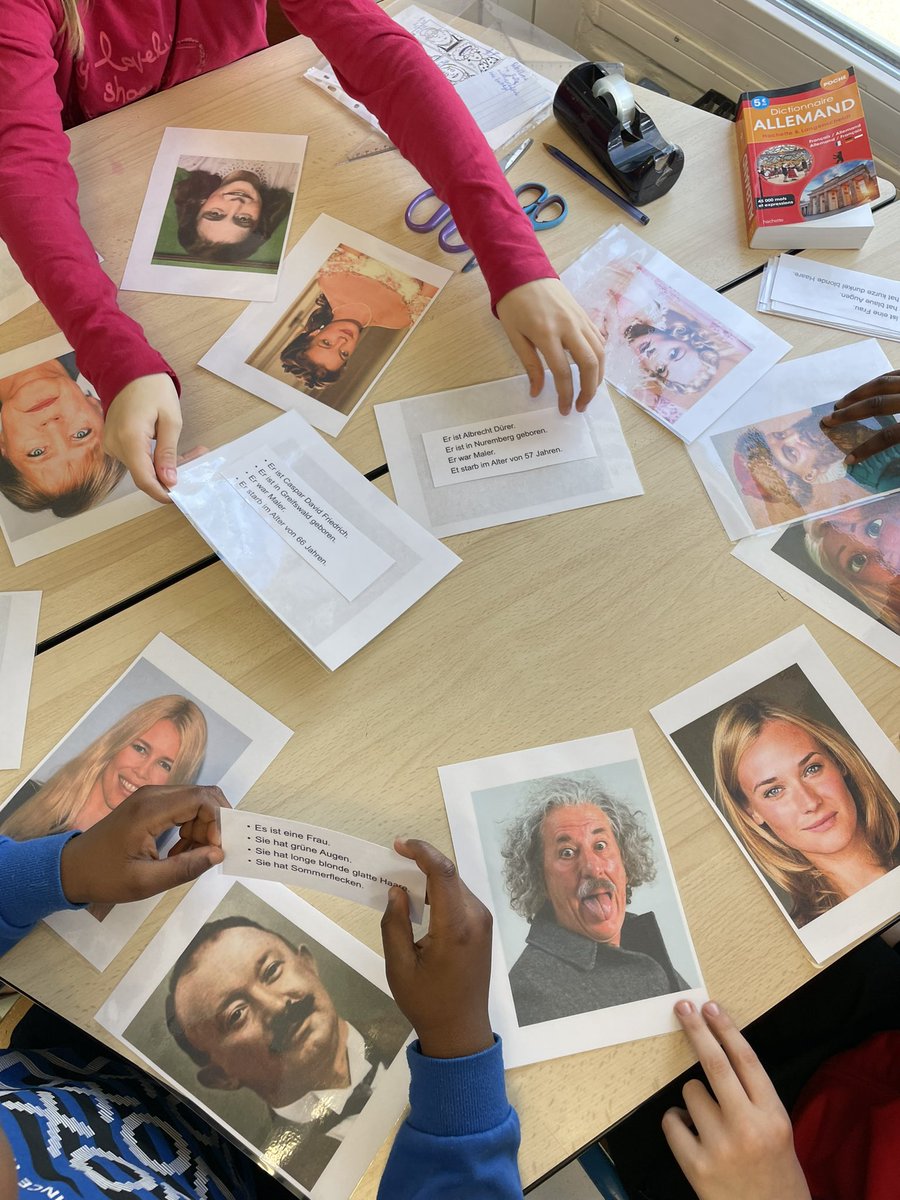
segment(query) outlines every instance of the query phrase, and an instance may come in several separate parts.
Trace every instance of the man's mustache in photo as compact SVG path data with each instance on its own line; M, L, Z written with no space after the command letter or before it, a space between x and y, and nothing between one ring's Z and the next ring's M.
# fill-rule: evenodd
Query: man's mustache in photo
M311 993L299 999L289 999L286 1003L284 1009L271 1019L270 1028L272 1036L270 1047L270 1052L274 1054L280 1054L284 1052L297 1028L311 1015L315 1008L315 1002Z

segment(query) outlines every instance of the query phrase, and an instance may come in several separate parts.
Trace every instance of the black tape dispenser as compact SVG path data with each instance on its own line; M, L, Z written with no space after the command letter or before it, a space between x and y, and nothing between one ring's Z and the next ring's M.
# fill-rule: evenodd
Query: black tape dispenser
M637 105L619 64L584 63L576 67L566 75L556 91L553 106L555 116L567 131L585 147L631 202L637 205L645 204L667 193L679 178L685 161L682 149L664 138L648 114Z

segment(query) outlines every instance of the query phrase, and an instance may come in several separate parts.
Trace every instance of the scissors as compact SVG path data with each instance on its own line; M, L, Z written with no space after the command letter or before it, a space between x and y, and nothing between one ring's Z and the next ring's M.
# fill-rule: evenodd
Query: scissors
M430 233L442 226L438 235L438 243L441 249L449 253L468 252L470 248L463 242L459 234L448 205L442 204L424 221L416 219L414 215L419 206L431 199L436 198L433 189L429 188L413 198L406 209L404 218L408 229L418 233ZM533 144L533 139L528 138L500 160L499 164L504 173L508 172L517 161Z
M531 181L519 185L515 190L515 194L529 219L533 228L537 232L554 228L561 224L568 214L568 203L562 195L550 192L546 186L539 182ZM462 272L472 271L478 264L474 255L462 266ZM559 210L553 215L544 218L544 213L555 208Z

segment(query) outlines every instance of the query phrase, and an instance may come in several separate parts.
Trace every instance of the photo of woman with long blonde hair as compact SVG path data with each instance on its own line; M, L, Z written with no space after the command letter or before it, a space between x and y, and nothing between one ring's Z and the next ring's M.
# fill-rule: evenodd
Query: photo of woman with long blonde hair
M712 740L716 803L754 863L782 898L796 927L804 926L891 871L900 862L900 822L895 798L858 748L843 731L798 709L750 696L728 704L717 717Z
M152 698L131 709L77 755L56 769L47 781L29 780L0 811L0 834L20 841L75 829L86 830L119 805L129 795L144 785L194 784L202 767L207 746L207 721L196 703L179 694L170 694Z

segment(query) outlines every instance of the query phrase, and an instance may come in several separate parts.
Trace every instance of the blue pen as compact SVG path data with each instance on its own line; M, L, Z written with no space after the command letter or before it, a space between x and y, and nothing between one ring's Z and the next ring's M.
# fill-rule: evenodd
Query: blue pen
M642 225L646 225L650 219L648 215L628 201L564 153L551 144L543 143L543 147L549 154L614 203Z

